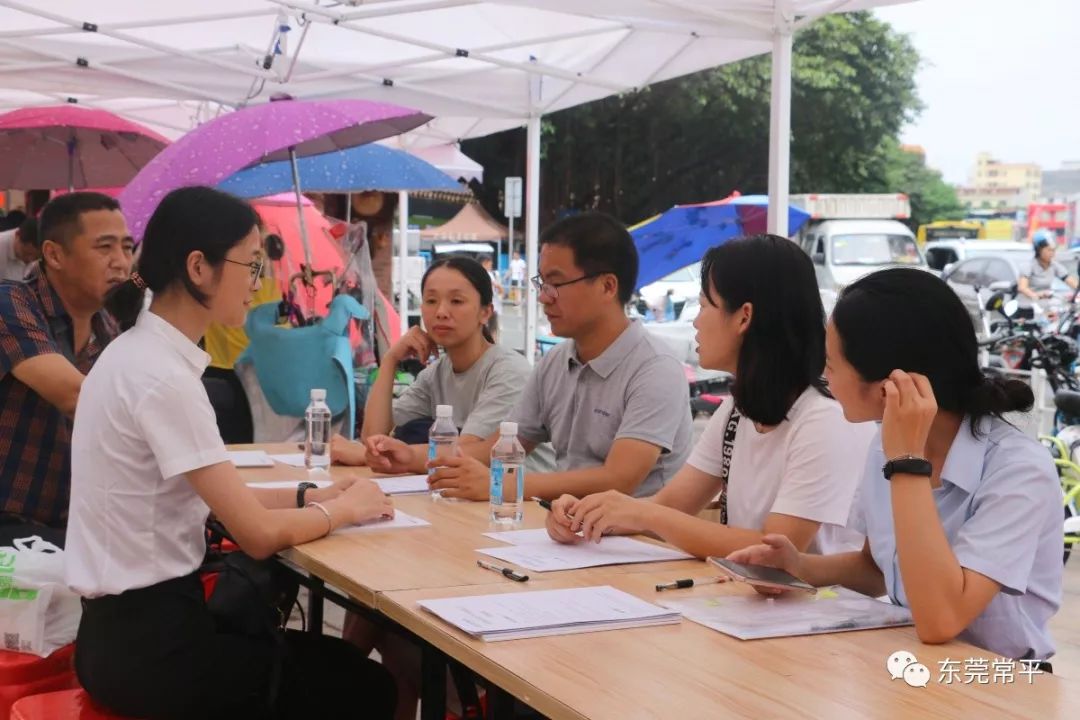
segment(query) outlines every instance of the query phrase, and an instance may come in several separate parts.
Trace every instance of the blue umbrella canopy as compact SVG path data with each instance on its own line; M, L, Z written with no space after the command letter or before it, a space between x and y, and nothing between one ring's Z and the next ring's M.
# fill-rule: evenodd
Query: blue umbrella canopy
M630 229L639 255L639 275L636 287L642 287L700 260L708 249L737 237L765 232L768 203L768 197L751 195L733 197L710 203L676 206ZM789 228L793 235L810 216L796 207L789 206Z
M305 192L418 191L435 191L468 192L461 184L429 163L400 150L372 144L368 144L336 152L297 158L300 185ZM293 190L294 185L292 171L289 160L262 164L239 171L218 184L219 189L247 198L260 197Z

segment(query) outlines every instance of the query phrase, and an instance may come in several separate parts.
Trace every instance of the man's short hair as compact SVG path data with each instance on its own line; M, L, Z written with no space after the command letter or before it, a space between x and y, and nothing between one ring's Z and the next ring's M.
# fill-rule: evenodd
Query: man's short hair
M120 206L117 200L104 194L95 192L75 192L59 196L49 201L42 210L39 220L39 243L50 240L68 248L73 240L82 232L81 215L88 212L99 211L119 211Z
M27 217L23 211L15 209L0 217L0 231L6 231L18 228Z
M619 301L624 305L630 301L638 277L638 255L636 247L630 234L622 224L612 216L598 212L589 212L567 217L548 227L540 237L540 245L549 244L565 246L572 250L575 263L588 276L607 272L617 277Z
M27 217L19 227L17 232L19 240L22 244L29 244L39 250L41 247L41 241L39 233L39 223L37 219L32 217Z

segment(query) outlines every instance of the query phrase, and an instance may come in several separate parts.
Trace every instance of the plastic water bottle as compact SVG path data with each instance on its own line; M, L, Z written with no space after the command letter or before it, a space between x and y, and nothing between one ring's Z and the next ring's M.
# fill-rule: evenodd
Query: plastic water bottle
M330 465L330 445L332 414L326 402L326 389L311 389L310 394L310 403L305 412L306 431L304 449L305 466L309 471L315 469L327 469Z
M453 420L453 409L451 405L436 405L436 418L429 431L428 456L429 461L445 457L457 456L459 432ZM431 491L433 501L439 499L443 496L440 491ZM429 471L429 476L435 472L433 467Z
M522 445L517 438L518 425L513 422L502 422L500 426L500 437L491 450L490 477L490 517L493 524L502 527L512 527L520 525L523 518L524 473L526 453Z

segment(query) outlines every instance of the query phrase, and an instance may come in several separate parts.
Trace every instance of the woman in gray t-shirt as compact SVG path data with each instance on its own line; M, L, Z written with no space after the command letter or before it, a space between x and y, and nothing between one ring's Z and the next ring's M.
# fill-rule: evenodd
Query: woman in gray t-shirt
M413 327L391 348L382 361L376 381L372 386L366 403L361 438L388 433L412 422L434 418L437 405L452 405L455 425L461 430L461 443L485 439L497 430L500 422L508 418L523 388L530 369L524 356L494 343L486 327L493 313L493 288L489 275L479 263L462 255L437 260L430 266L421 281L423 327ZM399 362L411 357L418 358L425 366L413 384L397 399L393 398L394 375ZM332 446L332 458L336 464L365 465L364 444L335 437ZM441 357L437 354L440 347L445 351Z
M453 256L433 262L421 280L423 329L414 326L386 353L366 403L361 439L386 434L414 422L421 425L435 417L437 405L452 405L455 425L461 430L460 444L484 440L497 431L500 423L509 418L531 370L523 356L494 343L486 327L494 311L492 282L486 270L477 262L464 256ZM386 633L363 617L350 613L344 622L343 637L367 652L376 647L398 683L399 717L416 715L420 657L414 646L393 633ZM392 396L395 371L400 361L413 356L426 365L411 386L397 400ZM332 458L335 463L360 466L366 462L364 445L336 436L332 443ZM427 452L419 452L412 473L427 473L422 460ZM426 443L426 430L419 426L413 435L422 435ZM414 444L418 438L401 438Z
M1056 250L1053 244L1044 238L1034 242L1034 249L1035 255L1027 272L1020 275L1017 292L1033 300L1052 297L1052 284L1055 279L1062 280L1075 290L1078 286L1077 277L1069 275L1065 267L1054 260Z

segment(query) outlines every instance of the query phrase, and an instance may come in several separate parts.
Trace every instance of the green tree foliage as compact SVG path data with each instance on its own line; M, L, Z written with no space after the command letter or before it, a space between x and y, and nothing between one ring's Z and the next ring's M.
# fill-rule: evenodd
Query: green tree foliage
M555 113L545 118L541 188L542 223L563 211L594 208L610 212L626 222L636 222L675 204L720 199L737 190L745 194L766 192L771 59L765 55L665 82L644 89ZM799 33L794 44L792 94L792 192L864 192L891 184L894 158L883 151L920 108L913 79L920 59L908 39L869 12L824 17ZM504 176L524 174L524 131L515 130L467 142L464 151L485 166L485 184L481 198L492 211L497 210Z
M903 192L908 194L912 208L911 225L914 230L920 225L938 220L958 220L964 218L964 209L958 198L954 188L944 181L940 172L926 166L924 156L919 153L904 151L895 140L887 139L876 154L878 163L884 168L883 176L875 179L866 188L871 192Z

